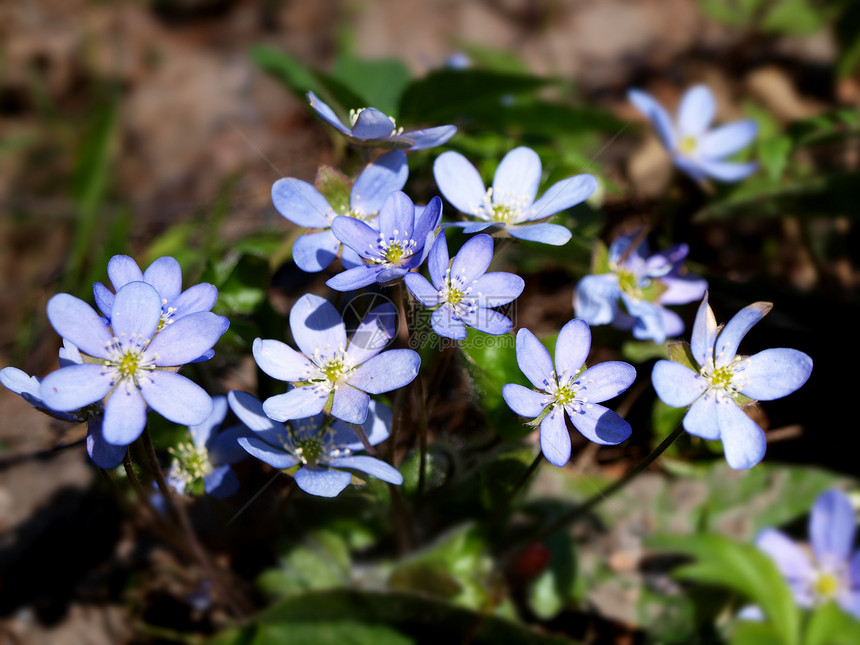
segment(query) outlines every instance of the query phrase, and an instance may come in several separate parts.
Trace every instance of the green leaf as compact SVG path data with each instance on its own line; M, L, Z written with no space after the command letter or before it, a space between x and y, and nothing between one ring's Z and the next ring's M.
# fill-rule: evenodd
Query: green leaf
M488 113L501 108L503 97L532 93L549 84L550 80L522 74L510 74L479 70L461 70L441 69L432 72L422 79L413 82L404 90L400 103L399 118L405 122L433 122L440 123L453 120L476 109L482 113Z
M268 595L280 597L290 597L310 591L335 588L344 584L349 578L350 556L343 538L331 531L317 531L309 536L305 543L291 549L283 559L279 567L267 570L258 577L257 583Z
M651 341L640 341L630 340L624 342L621 348L622 355L627 360L634 363L643 363L656 358L665 358L667 351L666 344L658 344Z
M764 31L788 35L811 35L823 28L828 18L828 12L823 11L820 7L815 7L807 0L781 0L774 3L761 22L761 27Z
M572 601L576 568L576 554L574 541L567 531L558 531L547 539L545 545L550 551L549 565L534 581L529 590L528 601L531 608L538 617L544 620L548 620L555 617Z
M227 278L214 284L219 289L219 297L216 309L219 313L230 314L245 314L252 313L265 299L271 276L267 260L256 255L245 254L225 261L232 265Z
M675 570L676 577L708 585L715 585L733 590L760 607L784 645L792 645L798 642L800 622L800 616L790 588L772 560L753 545L739 543L720 535L711 534L684 537L664 535L649 540L651 547L685 554L695 558L695 562Z
M348 215L350 208L350 195L353 182L345 175L339 171L327 165L322 165L318 169L314 185L317 189L326 199L336 213L340 215Z
M860 621L844 611L835 603L831 601L817 607L812 614L805 633L804 645L855 645L860 642Z
M412 78L409 69L402 61L396 59L370 60L362 60L349 55L341 55L336 60L331 76L357 95L365 98L368 102L365 106L354 105L349 107L373 107L382 111L388 115L396 116L400 96Z
M692 353L690 343L680 342L670 343L667 347L668 356L671 361L677 362L687 367L697 373L699 371L697 363Z
M742 620L738 620L734 628L730 642L733 645L784 645L785 642L776 627L771 623L765 623Z
M234 645L284 643L294 644L307 642L316 645L322 643L368 645L399 645L403 643L460 643L469 634L471 645L573 645L574 641L564 637L536 631L524 625L490 614L471 611L434 598L399 592L371 592L345 589L310 593L279 602L258 615L245 630L230 633L231 641L218 636L217 645ZM321 638L337 638L333 642ZM315 639L299 641L295 638ZM248 642L249 633L254 639Z
M286 84L297 96L302 97L310 90L318 94L321 90L321 86L312 70L285 52L266 46L254 46L250 52L250 57L257 66Z
M781 179L789 160L789 156L793 149L792 140L786 136L777 136L777 137L766 139L761 141L758 146L759 150L759 159L767 172L768 176L773 182L777 182Z
M860 63L860 3L849 1L842 3L842 10L837 17L834 24L834 33L839 46L837 69L838 75L843 78L851 75L857 68Z

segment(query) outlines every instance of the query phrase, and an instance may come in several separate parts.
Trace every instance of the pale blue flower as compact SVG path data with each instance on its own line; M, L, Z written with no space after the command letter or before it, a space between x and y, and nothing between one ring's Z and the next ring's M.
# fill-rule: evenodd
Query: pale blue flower
M563 245L570 239L571 233L566 227L543 221L560 212L582 202L594 192L598 185L595 177L589 174L579 174L554 183L540 198L536 199L542 173L541 161L537 154L529 147L518 147L506 154L497 168L491 188L487 189L477 169L461 154L451 151L443 153L435 160L433 170L436 183L443 196L461 212L477 221L451 223L452 226L461 226L466 233L504 230L513 237L554 245Z
M253 395L233 390L228 396L230 407L243 423L253 431L250 436L239 437L238 441L247 452L275 468L284 469L300 466L293 476L298 487L312 495L331 497L338 495L352 480L352 471L358 471L397 485L402 484L403 478L399 471L392 466L374 457L354 454L366 448L348 424L338 421L328 424L329 419L323 415L291 420L286 425L273 420L265 414L263 405ZM362 428L370 445L375 445L389 437L392 416L391 409L372 400Z
M398 128L394 119L377 109L371 107L350 111L350 127L345 126L332 109L312 92L308 92L307 97L310 105L322 119L339 131L351 142L359 145L419 150L437 146L446 142L458 131L455 125L440 126L427 129L404 132L402 128Z
M376 283L386 284L402 279L407 272L421 265L429 253L436 235L435 231L441 219L441 199L435 196L424 209L417 208L406 194L397 190L386 198L379 213L377 230L355 218L340 216L333 221L332 230L337 239L350 248L363 259L361 266L350 268L328 280L325 285L338 291L350 291Z
M57 332L77 347L84 356L84 362L64 367L46 376L41 385L41 397L46 407L63 412L73 411L104 400L103 436L108 443L119 446L131 444L145 428L147 406L173 422L187 425L201 423L211 413L212 401L204 390L176 372L179 367L200 357L210 350L229 325L227 319L209 312L197 312L186 315L167 326L163 326L162 298L156 288L145 282L129 282L119 289L112 304L110 321L101 317L85 302L68 294L57 294L47 304L48 318Z
M514 274L503 272L486 272L493 258L494 245L491 236L480 234L468 240L450 263L444 231L437 238L428 257L428 267L431 282L418 273L409 273L404 276L404 282L413 296L425 306L434 310L431 319L432 328L441 336L461 340L466 339L466 325L492 335L506 334L512 327L511 320L492 308L507 304L515 299L522 293L524 282L522 278Z
M721 440L729 466L735 469L748 469L761 461L765 452L766 443L764 431L741 409L757 400L772 400L786 396L801 387L809 378L812 368L812 358L797 350L782 348L765 350L751 356L737 355L739 344L748 331L772 309L772 303L758 302L741 309L724 327L720 328L708 303L706 294L700 306L693 326L690 356L685 359L689 364L667 360L657 361L652 372L652 383L661 401L672 407L690 406L683 420L684 429L691 434L710 440Z
M103 409L101 405L91 405L75 410L64 412L53 410L43 402L41 392L41 380L37 377L28 375L21 370L13 367L8 367L0 370L0 383L11 391L19 395L38 410L60 420L78 423L86 421L88 425L86 444L88 455L99 468L110 469L121 464L126 453L127 445L111 445L105 441L102 430ZM60 349L60 367L83 363L79 350L68 341L64 341L64 347Z
M290 312L290 329L300 352L279 341L256 339L253 344L253 355L260 368L271 377L292 384L286 393L268 398L263 405L266 414L274 420L283 421L314 416L323 411L350 423L363 423L366 417L371 394L380 394L408 385L418 373L420 358L416 352L405 348L383 351L395 334L396 312L390 302L375 308L367 314L349 341L342 317L331 303L317 295L307 294L299 299Z
M515 384L505 384L502 393L507 405L520 416L533 419L540 424L540 441L543 454L551 464L562 467L570 460L571 442L565 419L567 414L577 430L590 441L604 445L615 445L627 439L631 433L631 426L615 412L599 404L625 391L634 381L637 372L631 365L618 361L608 361L589 367L585 364L591 345L591 334L588 326L583 320L573 319L562 328L557 339L554 364L549 352L533 333L524 328L519 330L516 340L516 353L519 367L537 391Z
M205 493L214 497L221 498L233 495L239 488L239 481L232 469L231 465L247 457L247 453L238 442L238 438L251 435L248 429L240 425L220 429L228 410L227 396L217 396L212 399L212 413L202 423L189 426L190 442L182 442L169 450L173 456L166 481L180 494L188 492L196 482L202 480Z
M751 143L757 135L757 124L752 120L735 121L709 130L716 112L716 101L708 86L698 85L689 89L682 97L676 119L672 119L666 111L650 94L637 90L630 90L628 96L635 107L651 121L664 145L671 154L676 166L698 181L710 177L727 182L739 181L754 172L759 167L757 163L741 163L724 160Z
M634 337L641 340L649 339L662 344L667 338L681 335L685 325L679 315L663 306L689 303L701 299L707 288L707 282L701 277L683 274L683 265L688 252L687 244L675 245L664 251L651 255L645 238L636 247L631 248L637 237L635 233L628 236L620 236L610 245L607 271L584 277L577 285L574 300L574 313L592 326L610 323L621 329L632 329Z
M831 600L835 601L848 613L860 620L860 550L854 550L854 541L856 530L855 512L847 496L837 489L831 489L820 495L813 506L810 517L809 528L812 556L783 533L771 528L763 530L756 539L756 545L773 559L787 581L799 606L809 608Z
M272 188L272 198L275 207L281 215L297 225L317 230L298 237L293 247L293 257L298 267L307 272L318 272L328 267L342 251L344 267L349 268L362 264L361 260L349 247L343 247L331 230L333 220L340 215L351 217L362 221L375 228L377 215L389 193L403 189L408 177L408 167L405 153L396 150L387 153L365 167L355 180L350 193L348 212L336 212L324 196L310 183L294 178L283 178L275 182Z

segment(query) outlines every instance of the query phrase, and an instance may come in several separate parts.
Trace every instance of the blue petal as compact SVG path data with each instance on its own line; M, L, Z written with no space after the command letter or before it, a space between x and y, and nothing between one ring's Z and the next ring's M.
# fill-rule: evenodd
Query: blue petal
M577 285L574 298L574 311L576 316L582 319L590 325L601 325L611 323L619 309L617 303L620 293L617 276L614 274L586 275Z
M392 134L394 130L394 123L387 115L375 108L364 108L359 114L352 128L352 134L356 139L366 140L384 138Z
M453 125L445 125L425 129L406 132L391 139L397 141L402 139L412 143L410 150L421 150L440 145L448 141L457 131L457 127Z
M569 378L576 374L585 363L591 348L591 333L587 323L579 319L574 319L564 325L558 335L555 351L555 364L556 372L560 380L564 377Z
M799 582L810 589L818 576L806 553L793 541L780 531L769 528L760 532L755 541L755 545L773 560L782 574L793 586Z
M714 362L716 367L721 367L730 363L737 353L740 342L750 329L762 319L772 308L772 303L764 302L756 302L744 308L732 317L719 334L714 347Z
M404 282L407 288L410 292L420 303L426 307L437 307L441 302L441 297L437 289L421 275L417 273L407 273L404 277Z
M445 280L449 266L449 256L446 237L444 229L443 229L432 245L428 258L428 271L435 291L441 290L445 285ZM435 306L423 301L426 306Z
M811 544L817 560L823 569L840 569L850 560L856 528L856 519L854 510L848 497L838 489L830 489L821 494L816 500L811 511L809 530Z
M696 400L707 388L707 382L695 372L681 363L667 360L659 360L654 366L652 373L652 384L660 399L666 404L672 407L684 407Z
M290 327L295 342L303 354L308 357L320 356L324 360L345 348L347 343L346 330L341 316L332 304L324 298L311 294L305 294L295 304L290 312Z
M721 181L730 182L738 181L745 178L755 172L758 168L758 162L743 163L723 162L700 159L697 163L699 168L706 174Z
M47 304L47 315L53 327L62 338L67 339L85 353L100 358L110 358L108 348L112 343L112 336L103 319L85 302L68 294L61 293L52 297Z
M673 150L676 145L676 137L675 130L670 117L664 108L650 95L644 92L637 90L631 90L627 93L629 99L639 111L651 121L664 145L668 150Z
M212 437L214 432L223 421L226 416L227 410L227 400L225 396L217 396L212 398L212 410L210 414L202 423L189 426L189 430L194 444L198 449L206 447Z
M509 407L517 414L526 418L535 418L541 414L546 407L547 396L524 387L518 384L505 384L502 389L503 398Z
M500 335L507 334L511 329L513 325L512 321L507 317L501 313L492 309L482 307L478 307L474 311L465 313L461 316L461 320L467 325L479 331L493 335Z
M467 336L466 328L464 323L455 312L452 306L446 303L431 313L431 326L436 333L440 336L457 340L464 340Z
M349 376L347 381L350 385L370 394L379 394L391 391L407 385L417 376L420 365L420 357L415 351L407 349L394 349L381 353L356 368Z
M554 368L549 352L533 333L522 327L518 332L516 338L516 352L518 365L523 373L537 389L546 390Z
M273 185L271 190L272 200L276 210L288 220L300 226L312 228L325 228L329 226L336 214L326 199L317 189L307 182L291 177L277 180Z
M485 232L488 234L492 234L506 229L505 225L501 223L482 221L477 221L475 222L457 222L451 223L448 225L461 227L465 234L472 234L481 232Z
M636 369L631 365L621 361L606 361L595 365L585 370L578 380L584 385L584 395L589 403L599 403L615 397L629 388L636 377Z
M263 404L263 409L266 415L275 421L283 421L306 418L319 414L323 409L329 397L329 392L314 386L306 386L292 389L286 393L268 398Z
M122 382L113 391L106 401L102 430L104 440L110 444L127 446L135 441L143 431L146 424L146 405L137 388L129 388Z
M115 291L117 291L128 283L136 281L143 281L143 274L137 264L131 257L124 255L117 255L112 257L108 263L107 270L108 276Z
M131 338L136 335L145 339L151 338L155 332L161 319L162 313L162 299L154 287L145 282L131 282L119 289L116 295L111 312L111 324L114 334L122 340L124 337ZM69 339L84 351L89 354L73 337ZM195 357L202 353L197 351Z
M692 136L698 138L707 130L714 118L716 106L713 94L706 85L697 85L686 91L681 100L678 110L677 123L680 136Z
M494 175L492 200L494 205L504 204L516 209L526 209L534 202L539 185L542 171L540 158L535 151L527 147L522 146L509 151L501 161Z
M361 424L366 420L368 407L370 399L366 393L347 385L341 385L334 390L334 393L331 415L336 418L351 423Z
M225 498L234 494L239 490L240 484L238 479L228 464L215 467L211 472L204 477L204 489L207 494L217 498Z
M662 282L664 286L669 287L659 296L659 303L667 305L676 305L685 304L699 300L703 297L707 290L707 282L705 279L690 275L681 277L672 276L663 278Z
M208 445L208 451L210 460L214 465L229 464L233 464L247 457L247 453L238 443L239 438L245 436L254 436L250 430L241 424L240 426L234 426L220 432L209 440ZM259 438L266 439L258 434Z
M595 192L598 186L596 178L589 174L581 174L559 181L554 184L525 212L517 219L517 223L545 218L567 209L584 201Z
M245 392L233 390L229 392L227 397L230 408L240 421L248 428L254 432L263 440L272 445L283 445L287 435L284 424L271 419L265 414L262 403L255 397Z
M511 236L522 240L538 242L551 245L558 246L566 244L570 239L572 235L570 231L565 227L557 224L547 223L520 226L509 226L507 229Z
M413 239L419 242L423 241L426 247L423 252L423 258L429 253L430 246L426 246L428 240L431 245L435 239L434 232L439 225L442 214L442 206L441 199L437 196L432 198L420 214L415 216L414 230L412 234Z
M758 127L754 120L746 120L729 123L716 128L702 136L698 143L698 153L704 157L711 159L717 159L734 154L751 143L756 138Z
M495 307L507 304L521 295L525 285L523 279L517 275L505 272L493 272L487 273L476 279L472 285L472 296L477 298L480 307Z
M334 468L346 468L360 471L392 484L399 485L403 483L403 478L400 472L395 468L389 464L379 459L373 457L362 455L345 457L333 459L327 459L326 464Z
M159 366L172 366L183 365L195 359L211 348L226 330L225 324L226 319L210 312L197 312L181 318L166 327L154 338L145 351L148 356L155 356L155 364Z
M341 121L330 107L316 96L313 92L308 92L306 96L312 109L314 109L321 118L340 131L345 134L350 134L349 130Z
M29 402L35 401L42 404L40 390L40 382L38 378L27 374L18 368L12 367L6 367L0 371L0 383L12 392L21 396Z
M385 154L375 161L367 165L357 178L351 190L350 201L350 207L366 216L378 213L388 195L393 192L402 190L406 183L408 176L408 166L405 153L400 150L394 150Z
M474 214L480 211L486 197L486 189L480 175L476 169L462 154L450 150L439 155L434 162L433 169L434 178L439 189L445 199L461 212L467 214Z
M616 445L628 439L632 432L630 424L613 411L598 404L593 404L580 409L579 413L568 407L567 411L575 428L585 437L592 442L602 445Z
M41 381L40 396L46 407L56 410L67 411L76 410L102 399L110 392L112 385L110 376L103 373L103 366L99 364L87 363L62 368L49 374Z
M374 229L364 222L355 218L344 216L338 216L333 220L331 231L340 242L354 250L359 256L370 260L380 258L378 243L380 232Z
M764 433L758 425L751 419L733 402L727 399L716 399L716 406L717 420L728 466L734 469L748 469L760 462L766 452L766 441Z
M292 382L305 380L315 368L312 362L302 354L293 349L281 341L256 338L253 343L252 348L253 356L260 369L273 378L283 381Z
M708 440L720 440L720 430L718 422L716 407L716 393L708 392L694 401L683 420L684 429L690 434Z
M255 437L240 437L237 441L249 454L277 469L285 469L296 465L300 462L296 457L286 452L282 449L274 447Z
M540 427L540 439L541 449L545 458L552 464L558 467L562 467L569 461L571 453L571 441L565 420L565 410L559 406L552 409L542 421Z
M691 338L691 351L694 358L699 366L703 366L713 358L713 352L718 328L715 317L712 310L708 304L708 294L706 293L698 309L694 323Z
M381 271L380 267L362 265L358 267L352 268L334 276L326 281L326 285L333 290L343 292L351 291L368 286L376 282Z
M105 441L102 430L102 426L103 420L101 416L90 417L88 424L88 432L86 442L88 454L94 463L99 467L105 469L111 469L116 467L121 464L127 451L127 446L110 444Z
M493 258L494 246L493 239L488 235L481 234L473 237L466 242L454 258L451 267L451 276L452 280L456 279L460 285L467 286L485 274Z
M675 154L673 157L674 164L694 180L698 182L703 182L708 178L708 173L703 169L701 159L695 158L689 158L679 154Z
M109 290L106 286L99 282L95 282L93 286L94 299L97 306L103 315L109 318L114 298L114 293Z
M166 256L157 259L147 268L143 275L143 280L154 287L163 300L171 301L175 298L178 297L182 290L182 279L181 268L177 260L172 257Z
M148 377L140 381L140 392L147 404L154 410L169 420L182 425L190 425L202 423L212 411L212 401L209 395L200 387L185 377L170 371L155 370L149 373Z
M392 303L386 302L367 313L351 336L346 353L354 365L359 365L365 362L377 354L390 344L396 333L396 326L398 322L398 315Z
M302 235L295 241L292 251L294 260L297 266L304 271L312 273L321 271L327 268L336 258L341 245L339 241L330 230L320 232Z
M666 340L667 334L663 324L663 308L656 304L642 300L636 301L622 291L621 298L630 315L636 319L633 328L634 337L641 340L646 339L652 340L656 343L661 344Z
M793 349L778 348L763 351L746 359L741 376L750 380L741 390L744 395L757 400L774 400L788 395L800 388L809 378L812 368L812 359L804 353Z
M294 476L297 485L304 491L313 495L331 498L336 496L348 486L352 478L352 473L324 468L305 466L298 470Z
M168 304L176 309L174 316L174 320L194 313L210 311L217 301L218 293L217 289L214 285L207 283L201 283L191 287L178 296L173 302Z

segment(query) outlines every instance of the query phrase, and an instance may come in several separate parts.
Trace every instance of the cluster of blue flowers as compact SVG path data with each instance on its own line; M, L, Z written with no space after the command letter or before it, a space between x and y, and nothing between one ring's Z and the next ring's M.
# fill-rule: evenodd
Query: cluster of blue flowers
M261 371L286 385L283 392L261 401L239 390L215 398L177 371L184 365L209 359L229 321L211 312L218 296L214 285L200 284L183 291L180 266L172 257L159 258L143 272L129 256L115 256L106 267L113 290L98 282L93 286L97 311L73 295L59 294L48 303L47 317L64 342L59 369L40 381L12 367L0 371L0 382L44 412L65 420L89 422L88 451L94 462L105 469L117 466L145 428L149 409L189 428L190 440L174 448L168 480L178 492L191 492L201 483L205 493L226 497L240 488L231 464L250 454L277 469L288 470L303 491L326 498L339 494L359 472L398 485L403 477L392 465L362 452L389 437L393 411L372 397L404 388L418 376L421 359L412 349L389 348L397 336L395 307L388 303L370 310L350 337L337 307L320 295L304 294L288 314L294 348L278 339L255 339L252 354ZM349 128L312 92L307 99L319 116L355 144L392 149L369 163L352 183L347 204L297 177L279 179L272 187L273 206L288 220L309 230L294 243L293 259L304 272L322 272L339 259L343 269L325 283L337 292L402 283L417 303L431 311L430 324L437 335L463 341L469 327L493 336L510 333L514 322L494 308L513 302L524 291L524 279L512 273L491 270L497 236L560 246L567 243L573 233L550 218L590 197L599 183L590 173L559 180L538 197L542 174L541 159L528 147L514 148L501 159L490 189L466 157L450 150L437 157L432 169L440 194L468 220L443 223L440 195L420 207L403 190L409 176L406 151L426 149L446 142L457 131L453 125L406 132L382 112L369 107L352 113ZM812 359L795 349L770 349L748 357L737 354L741 338L771 307L766 302L747 306L721 330L708 304L706 280L685 272L686 245L651 254L643 231L617 237L601 254L594 273L580 280L573 303L576 317L560 329L553 356L530 330L521 327L516 334L516 361L533 388L511 383L504 386L503 397L512 411L540 430L540 448L548 461L561 468L571 459L571 441L567 420L589 441L615 445L631 436L631 425L603 404L628 389L637 376L633 366L617 360L588 365L592 325L612 324L639 339L662 343L684 332L681 316L665 307L701 300L690 343L653 367L653 383L659 397L670 406L690 406L682 424L691 435L722 440L730 467L747 469L763 459L764 433L742 410L746 405L787 395L803 385L811 373ZM699 181L711 177L732 182L751 173L756 166L723 160L755 137L754 123L739 121L707 132L714 115L714 99L706 87L694 87L683 98L676 123L649 95L633 90L630 100L651 119L677 166ZM474 235L450 259L445 229ZM220 429L230 409L240 423ZM429 280L419 272L426 261Z

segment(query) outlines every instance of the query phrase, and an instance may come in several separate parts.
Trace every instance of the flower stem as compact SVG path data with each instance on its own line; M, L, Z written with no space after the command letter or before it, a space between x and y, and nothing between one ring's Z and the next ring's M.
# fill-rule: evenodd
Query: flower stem
M148 428L145 428L142 437L143 447L154 478L171 516L177 519L184 533L190 549L194 557L220 589L224 600L230 608L231 612L238 618L246 616L250 611L250 607L236 594L221 574L222 572L217 569L197 537L185 508L182 504L177 504L173 497L173 490L167 483L158 461Z
M489 523L490 530L495 529L499 523L507 514L511 507L516 496L532 477L543 460L543 453L539 452L527 469L513 487L506 500L492 517Z

